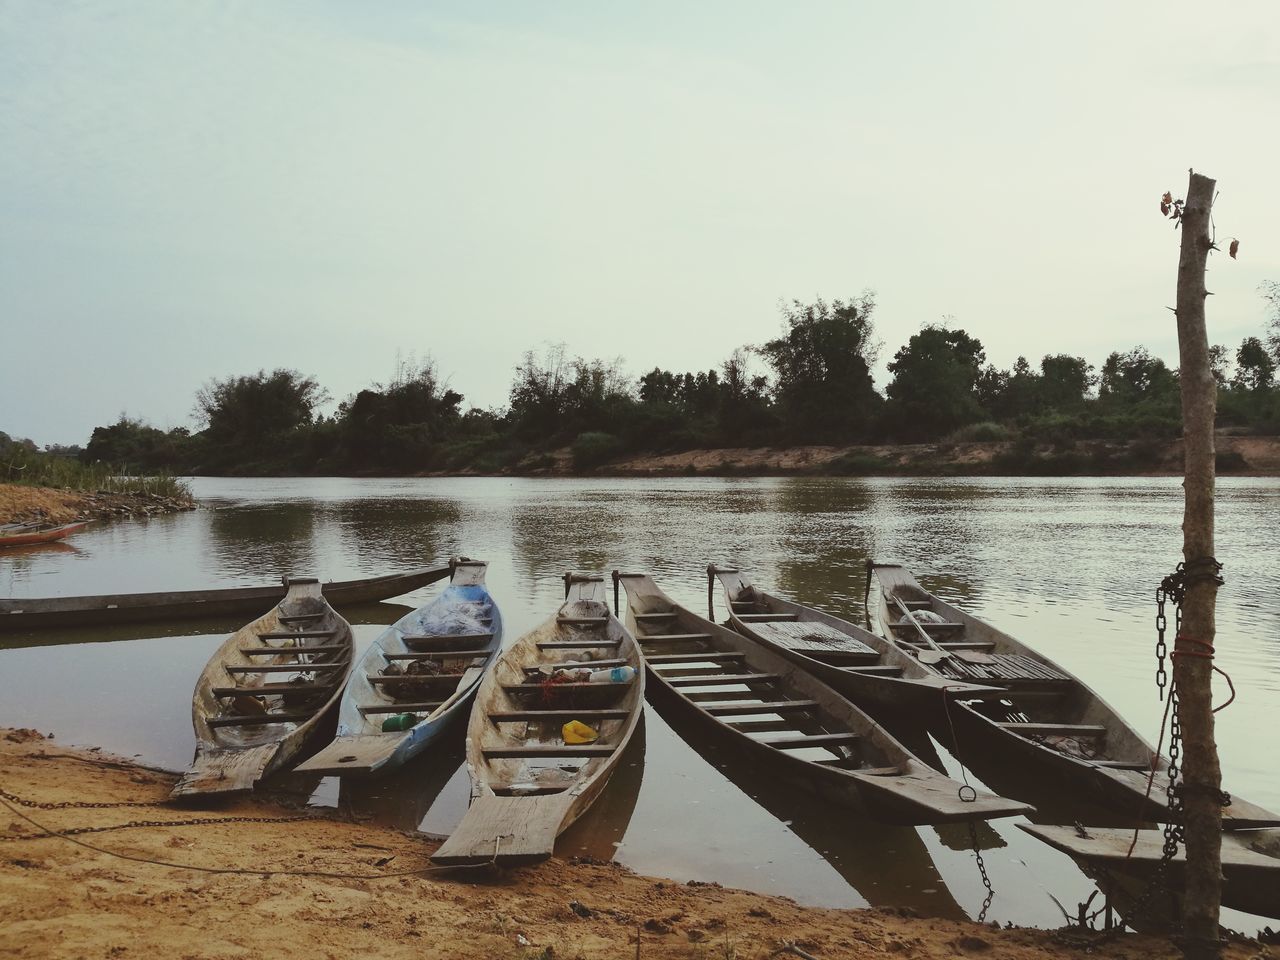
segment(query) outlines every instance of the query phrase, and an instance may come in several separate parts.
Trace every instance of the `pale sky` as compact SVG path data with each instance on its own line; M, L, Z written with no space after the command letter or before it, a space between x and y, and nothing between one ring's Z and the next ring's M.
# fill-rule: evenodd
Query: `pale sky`
M1189 166L1218 179L1217 235L1241 238L1240 261L1211 260L1210 339L1232 346L1265 325L1258 283L1280 277L1280 10L1275 3L973 3L727 2L672 3L4 2L0 0L0 430L44 442L81 443L124 410L164 428L188 424L194 391L207 379L286 365L317 377L337 400L392 374L397 353L431 354L469 406L503 404L513 365L525 349L564 340L573 354L622 358L633 375L658 365L679 371L717 366L738 344L763 342L779 332L778 301L877 292L882 364L919 326L952 315L1000 366L1053 351L1080 354L1099 366L1108 352L1141 343L1176 360L1172 313L1178 238L1156 209L1164 189L1183 195Z

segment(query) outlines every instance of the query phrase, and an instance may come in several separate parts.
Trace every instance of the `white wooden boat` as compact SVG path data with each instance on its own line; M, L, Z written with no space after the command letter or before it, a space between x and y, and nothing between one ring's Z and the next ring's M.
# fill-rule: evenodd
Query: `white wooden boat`
M472 804L459 826L431 859L444 864L495 862L506 865L534 862L550 857L557 837L588 809L607 783L641 719L644 697L643 663L633 636L609 611L602 577L571 575L566 578L568 597L555 615L504 652L482 684L471 714L467 743L468 767L472 781ZM565 724L585 725L598 736L588 742L570 743ZM594 682L584 678L591 670L598 673Z
M1169 762L1083 681L1021 642L926 591L904 566L874 563L872 570L879 584L878 617L882 633L947 680L1001 687L1000 694L960 699L951 704L950 719L955 731L955 749L963 761L967 753L1002 754L1006 762L1031 765L1064 786L1085 791L1088 798L1138 820L1167 820L1164 786ZM1223 827L1229 829L1280 825L1279 816L1235 796L1223 810ZM1147 793L1153 771L1156 788Z
M736 568L708 566L709 586L712 578L720 581L728 611L728 625L800 666L861 707L875 711L925 719L942 706L942 698L998 692L996 688L946 679L888 640L854 624L815 609L763 592Z
M398 620L371 643L356 665L340 705L336 739L298 767L298 771L348 776L367 776L398 766L427 747L456 721L465 716L477 687L501 644L502 621L499 609L485 586L486 563L461 558L453 563L450 584L432 602Z
M351 667L353 651L352 627L325 602L319 581L312 578L289 579L285 597L275 607L228 638L213 655L198 680L193 699L193 719L197 742L194 763L173 789L173 797L246 791L271 774L286 769L305 747L338 700Z
M1030 811L1029 805L973 791L922 763L866 713L799 666L752 638L703 619L675 603L645 574L615 574L627 590L627 623L639 643L648 675L648 693L673 725L686 724L756 759L762 776L778 776L833 802L866 810L887 821L902 823L940 823L1018 815Z

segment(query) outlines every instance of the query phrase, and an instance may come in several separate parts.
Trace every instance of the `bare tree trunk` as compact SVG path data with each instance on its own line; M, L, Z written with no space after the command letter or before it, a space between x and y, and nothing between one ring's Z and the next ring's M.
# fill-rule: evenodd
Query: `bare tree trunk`
M1180 372L1185 458L1184 560L1188 574L1179 642L1175 643L1174 678L1179 697L1182 737L1186 858L1184 924L1187 956L1217 956L1221 886L1221 809L1219 799L1221 774L1214 732L1211 683L1212 669L1211 651L1215 635L1216 581L1213 577L1215 456L1213 428L1216 408L1216 386L1211 369L1205 318L1205 269L1212 240L1209 228L1216 181L1192 172L1183 215L1176 309L1180 356Z

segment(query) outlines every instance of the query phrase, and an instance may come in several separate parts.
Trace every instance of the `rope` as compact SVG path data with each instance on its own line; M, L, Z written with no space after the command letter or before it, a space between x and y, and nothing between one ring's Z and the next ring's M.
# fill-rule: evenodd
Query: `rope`
M7 799L0 795L0 803L13 813L30 823L50 838L60 839L100 854L127 861L221 875L244 875L265 877L288 876L367 881L398 878L452 870L471 870L496 866L498 847L496 843L494 858L481 864L432 866L380 874L360 874L332 871L310 870L273 870L227 867L212 867L168 861L123 853L95 845L47 827L25 813ZM269 818L273 822L287 822L297 819L312 819L308 818ZM44 839L44 837L22 837L13 839ZM242 818L225 818L238 821Z

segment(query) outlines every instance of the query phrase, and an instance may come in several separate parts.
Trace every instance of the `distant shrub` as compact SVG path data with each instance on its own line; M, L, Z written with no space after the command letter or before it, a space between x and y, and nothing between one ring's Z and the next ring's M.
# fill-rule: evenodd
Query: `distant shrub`
M617 456L621 450L621 442L616 436L603 432L593 431L580 434L572 445L572 456L575 469L583 470L596 468Z
M1010 430L1004 425L991 421L983 421L963 426L954 431L945 438L946 443L992 442L1008 440L1011 436Z

